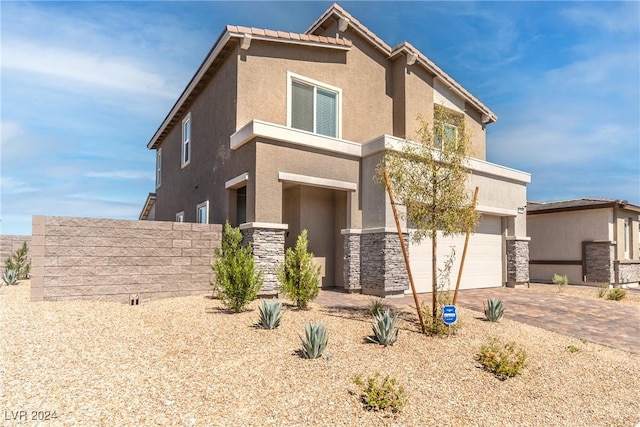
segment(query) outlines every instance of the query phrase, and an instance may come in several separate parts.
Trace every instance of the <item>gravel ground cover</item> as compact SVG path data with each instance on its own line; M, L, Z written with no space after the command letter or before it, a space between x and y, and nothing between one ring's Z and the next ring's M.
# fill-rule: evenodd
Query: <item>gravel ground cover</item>
M505 319L498 324L481 321L479 313L461 309L461 327L457 335L446 338L429 338L418 333L414 315L409 309L401 313L399 342L387 348L364 341L371 330L368 315L361 310L334 310L314 304L305 312L286 305L281 326L272 331L256 329L258 301L251 304L249 312L229 314L219 301L200 296L161 300L133 307L114 303L89 301L29 302L29 283L0 289L2 348L0 358L2 417L4 425L55 425L318 426L439 426L633 426L640 422L640 356L589 343ZM365 411L359 399L360 391L353 381L355 376L368 377L378 373L396 378L406 391L408 403L398 416ZM480 368L473 355L491 337L515 342L528 352L528 365L521 375L502 382ZM325 358L307 361L299 356L299 337L306 322L319 321L328 325L329 343ZM36 423L30 419L40 411L55 411L56 419ZM26 411L28 421L10 419L20 411ZM574 346L580 351L570 352L568 346Z
M551 284L531 284L530 287L533 290L543 292L560 293L566 295L572 295L586 298L597 299L602 299L598 297L598 288L593 286L569 285L561 289L557 285ZM625 289L627 293L625 297L621 300L615 302L619 304L638 307L640 308L640 288L631 288Z

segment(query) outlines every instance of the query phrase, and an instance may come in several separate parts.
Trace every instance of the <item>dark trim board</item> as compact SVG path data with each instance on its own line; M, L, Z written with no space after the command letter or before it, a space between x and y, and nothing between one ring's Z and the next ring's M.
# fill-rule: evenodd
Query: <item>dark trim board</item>
M530 260L528 264L543 265L583 265L583 261L581 260Z

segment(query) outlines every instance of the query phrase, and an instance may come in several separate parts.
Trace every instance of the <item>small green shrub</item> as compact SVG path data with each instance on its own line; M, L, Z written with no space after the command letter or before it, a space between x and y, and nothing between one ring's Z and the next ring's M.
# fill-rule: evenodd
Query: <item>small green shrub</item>
M552 279L553 283L557 285L558 286L558 290L561 291L568 285L569 281L567 275L563 275L555 274L554 275Z
M376 372L375 376L367 378L366 383L359 377L354 378L355 384L362 388L361 400L367 410L380 411L385 411L389 410L393 413L398 413L406 403L404 388L397 384L397 380L386 375L380 382L380 374Z
M374 335L367 337L369 341L385 346L392 345L396 342L398 336L399 330L397 327L398 313L392 316L389 308L388 307L384 313L379 313L374 315L374 320L372 324L372 328Z
M621 288L614 288L610 290L609 291L606 296L606 299L610 300L619 301L623 299L626 295L626 290L625 290Z
M496 340L491 340L490 343L482 345L476 355L476 360L478 360L486 370L495 374L495 376L501 380L505 380L518 374L526 365L526 352L522 349L517 349L514 342L503 344L498 343Z
M570 346L567 346L567 350L571 353L576 353L580 351L580 348L576 346L572 345L568 345Z
M215 253L216 260L212 268L215 273L215 286L218 291L218 295L224 304L236 313L243 311L250 302L256 299L263 282L261 273L256 271L251 246L242 246L242 235L239 228L234 228L227 222L224 227L222 242L222 249L216 248Z
M605 283L598 284L597 293L598 298L604 298L609 290L609 283Z
M297 308L306 309L309 302L315 299L319 295L320 266L314 265L313 260L314 254L307 251L308 245L307 230L303 230L297 239L296 244L294 249L288 248L285 254L285 261L278 269L277 274L281 284L281 288L284 294L296 303Z
M31 264L28 260L28 254L29 250L26 242L23 242L22 246L11 255L5 262L5 270L15 270L17 274L17 280L21 280L29 278Z
M382 299L378 298L380 299L372 300L368 307L368 311L371 315L375 316L378 314L384 313L387 309L391 310L392 309L391 305Z
M17 284L18 280L18 272L12 269L8 269L3 272L2 277L3 282L8 286L15 285Z
M501 299L497 298L491 298L487 300L487 307L483 303L485 318L489 321L494 322L498 322L503 316L504 312L503 303Z
M258 324L259 327L265 329L274 329L278 327L280 323L282 314L281 310L282 306L282 302L262 300L261 307L260 305L259 310L260 316Z
M327 332L327 328L325 325L318 323L309 323L305 325L305 332L306 336L305 339L300 337L302 345L302 353L305 358L312 359L316 359L321 356L326 348L328 341Z

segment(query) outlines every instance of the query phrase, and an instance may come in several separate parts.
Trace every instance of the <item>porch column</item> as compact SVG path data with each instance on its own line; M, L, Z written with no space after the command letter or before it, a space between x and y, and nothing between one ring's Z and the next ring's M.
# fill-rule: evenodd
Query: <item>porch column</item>
M252 245L253 249L253 254L256 268L262 272L264 282L259 295L269 297L277 297L278 293L279 283L276 272L280 265L284 263L285 245L285 232L288 228L288 224L266 223L262 223L255 222L241 224L240 229L244 237L243 243Z

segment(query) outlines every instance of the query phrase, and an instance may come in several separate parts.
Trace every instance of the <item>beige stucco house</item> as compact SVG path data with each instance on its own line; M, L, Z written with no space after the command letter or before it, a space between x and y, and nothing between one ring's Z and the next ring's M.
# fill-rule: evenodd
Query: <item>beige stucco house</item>
M478 229L471 239L462 288L511 285L528 281L528 239L526 235L526 186L530 181L529 174L486 161L486 127L498 119L492 111L407 41L392 48L336 3L332 5L302 34L236 26L227 26L148 144L148 148L156 151L156 191L148 198L140 218L170 221L225 223L240 226L266 277L263 293L276 293L275 269L302 229L309 229L310 247L322 269L322 285L382 296L407 292L408 284L387 193L373 181L374 169L387 151L415 134L418 114L431 119L435 108L446 108L459 114L472 137L473 157L468 161L473 173L468 189L479 186L478 210L484 214ZM410 246L410 255L420 291L430 290L429 242ZM464 237L441 240L442 251L448 254L450 245L457 246L459 255Z
M585 198L572 200L543 203L529 202L527 206L527 224L530 240L530 275L532 281L549 282L554 274L566 274L572 284L582 284L609 283L613 285L637 285L640 280L639 206L620 200L596 198Z

